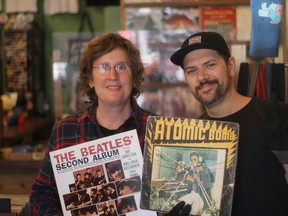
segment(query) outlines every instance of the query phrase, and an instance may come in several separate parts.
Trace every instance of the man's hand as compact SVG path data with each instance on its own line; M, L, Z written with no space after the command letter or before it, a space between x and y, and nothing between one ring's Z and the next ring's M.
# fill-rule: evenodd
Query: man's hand
M192 182L193 180L193 179L192 175L188 174L186 177L186 181L187 180Z
M186 202L182 201L177 204L170 210L166 216L188 216L190 212L192 207L191 206L190 204L185 205L185 203Z
M195 169L196 172L199 172L204 170L203 166L199 165L200 166L196 166Z

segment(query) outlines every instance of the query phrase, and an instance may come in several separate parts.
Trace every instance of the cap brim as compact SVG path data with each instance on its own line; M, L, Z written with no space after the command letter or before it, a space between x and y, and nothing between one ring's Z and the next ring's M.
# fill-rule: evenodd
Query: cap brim
M213 45L209 43L209 44L202 43L200 44L195 44L191 46L187 46L186 48L182 48L176 51L170 58L171 62L175 64L176 65L183 67L183 61L186 55L192 51L199 49L211 49L217 51L219 51L219 46L217 45L213 46ZM230 56L230 53L223 53L224 55L229 56Z
M182 48L176 51L170 58L171 62L174 63L174 64L182 67L183 66L183 62L184 58L189 52L199 49L204 49L209 47L209 49L211 49L211 45L207 45L207 47L203 43L201 44L194 44L193 46L189 46L185 48Z

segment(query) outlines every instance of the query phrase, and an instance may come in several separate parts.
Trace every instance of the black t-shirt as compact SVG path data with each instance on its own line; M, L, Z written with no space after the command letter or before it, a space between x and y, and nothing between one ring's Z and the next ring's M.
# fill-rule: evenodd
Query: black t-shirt
M288 186L285 177L285 173L282 165L279 161L276 156L267 146L267 127L259 115L259 106L256 105L258 99L253 98L246 106L239 111L223 118L211 118L205 115L205 119L234 122L239 123L240 127L238 151L238 155L234 193L233 199L232 216L270 216L274 215L281 216L288 216ZM288 119L287 106L285 112L279 113L281 117L280 119ZM264 106L266 106L264 102L259 102Z
M120 125L118 129L113 129L115 130L108 129L99 124L98 124L100 129L104 136L107 136L114 135L120 132L121 128L124 128L123 132L124 131L126 131L131 130L136 128L135 122L134 122L133 118L129 117L131 118L128 118L121 126Z
M99 124L100 129L104 136L116 135L115 134L117 133L117 129L113 130L108 129L100 125Z

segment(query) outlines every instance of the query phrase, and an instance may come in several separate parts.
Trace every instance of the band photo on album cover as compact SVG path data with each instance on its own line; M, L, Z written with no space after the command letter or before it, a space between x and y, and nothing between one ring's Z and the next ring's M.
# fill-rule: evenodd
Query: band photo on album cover
M94 215L104 215L115 216L130 212L137 210L137 206L133 193L141 191L141 177L137 176L129 178L124 178L123 168L121 164L121 160L117 160L104 164L106 165L98 165L73 172L75 182L68 185L69 189L71 193L64 194L63 197L67 211L71 211L71 216Z

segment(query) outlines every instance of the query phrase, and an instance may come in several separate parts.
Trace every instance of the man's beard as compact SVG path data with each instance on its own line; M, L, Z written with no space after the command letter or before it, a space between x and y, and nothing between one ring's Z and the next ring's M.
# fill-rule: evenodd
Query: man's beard
M199 94L198 93L197 89L195 95L195 97L200 103L206 107L209 107L213 105L219 101L226 93L227 92L230 85L232 81L231 77L228 77L228 81L226 86L224 85L220 85L218 81L214 81L213 83L216 83L218 86L213 96L206 99L205 99Z

